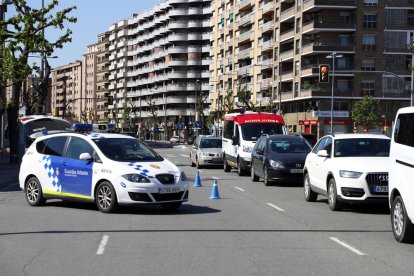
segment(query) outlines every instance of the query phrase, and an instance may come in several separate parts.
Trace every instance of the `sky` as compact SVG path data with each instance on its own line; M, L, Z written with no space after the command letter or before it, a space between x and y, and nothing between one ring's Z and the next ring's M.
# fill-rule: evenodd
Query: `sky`
M63 49L57 49L53 55L58 57L49 59L49 64L53 67L64 65L77 60L81 60L83 55L87 50L87 46L97 42L97 35L109 30L109 27L114 23L124 19L129 19L135 13L141 13L150 9L160 0L59 0L59 4L55 11L59 11L65 8L73 6L78 8L71 13L72 16L77 17L77 23L67 25L73 31L72 38L72 42L64 45ZM34 8L41 8L41 0L27 0L27 4ZM56 37L58 34L63 35L65 31L46 31L45 36ZM15 13L10 5L6 18ZM52 1L44 0L45 6Z

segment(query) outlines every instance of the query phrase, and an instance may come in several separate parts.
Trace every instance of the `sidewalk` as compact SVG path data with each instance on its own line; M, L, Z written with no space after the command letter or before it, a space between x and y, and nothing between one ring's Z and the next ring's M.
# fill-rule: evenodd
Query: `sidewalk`
M16 191L20 190L18 182L18 176L19 172L20 164L0 163L0 192L11 191Z

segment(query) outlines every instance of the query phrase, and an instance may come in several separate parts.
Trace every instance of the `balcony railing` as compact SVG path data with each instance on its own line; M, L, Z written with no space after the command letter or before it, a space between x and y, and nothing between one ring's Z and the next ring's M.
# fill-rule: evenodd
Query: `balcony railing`
M340 0L342 1L334 0L303 0L303 11L305 11L312 8L316 6L320 6L347 7L351 7L356 8L356 1L358 0Z
M337 31L344 30L348 30L355 31L356 28L355 23L345 23L338 21L332 21L320 20L322 21L316 20L309 20L311 21L304 22L302 26L302 32L305 33L310 31L313 29L322 29L326 28L331 30L334 29Z

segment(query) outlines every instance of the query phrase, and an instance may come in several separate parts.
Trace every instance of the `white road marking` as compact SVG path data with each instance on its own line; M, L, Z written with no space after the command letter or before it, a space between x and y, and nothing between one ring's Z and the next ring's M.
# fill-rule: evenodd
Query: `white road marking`
M285 210L271 203L267 203L267 205L281 212L284 212Z
M362 256L366 255L366 254L362 252L350 245L349 245L346 243L342 241L335 237L329 237L331 240L348 249L358 255Z
M185 158L189 157L189 155L181 154L179 154L179 156L183 157L187 157Z
M234 187L234 188L243 192L245 192L245 190L239 187L235 186Z
M175 155L169 154L165 154L166 156L172 158L177 157Z
M102 255L104 253L105 249L105 247L107 244L109 236L107 235L103 235L102 239L99 245L98 249L96 253L98 255Z

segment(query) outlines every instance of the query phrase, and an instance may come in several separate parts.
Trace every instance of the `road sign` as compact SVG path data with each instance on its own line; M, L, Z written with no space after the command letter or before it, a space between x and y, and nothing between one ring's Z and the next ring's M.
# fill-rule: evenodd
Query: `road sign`
M201 121L195 121L194 123L194 127L197 128L201 128L202 126L202 125Z

